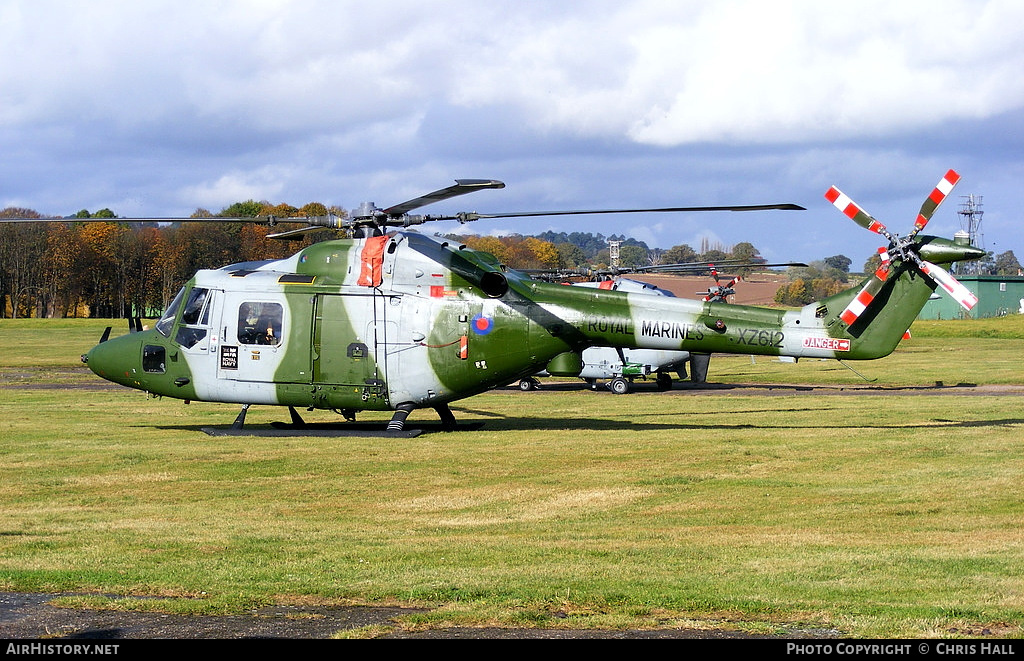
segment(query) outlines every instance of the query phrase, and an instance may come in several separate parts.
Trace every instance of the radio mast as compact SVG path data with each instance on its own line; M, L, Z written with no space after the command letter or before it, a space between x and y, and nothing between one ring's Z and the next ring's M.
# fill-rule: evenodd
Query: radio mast
M609 240L608 242L609 248L610 266L616 269L619 265L620 254L619 251L622 241L620 240Z
M985 250L984 237L981 229L983 212L982 207L982 196L971 194L965 196L961 196L962 202L958 211L962 232L967 234L971 245ZM962 264L957 264L957 272L967 274L981 274L985 269L987 260L979 260Z

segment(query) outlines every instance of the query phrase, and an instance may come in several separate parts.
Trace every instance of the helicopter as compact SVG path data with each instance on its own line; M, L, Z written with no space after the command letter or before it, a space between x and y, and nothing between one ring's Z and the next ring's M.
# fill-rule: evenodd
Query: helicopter
M673 380L670 372L676 371L680 379L687 378L687 364L692 364L691 376L695 383L704 382L708 363L703 355L691 355L689 351L658 349L626 349L619 347L592 346L581 351L581 368L577 371L574 365L567 374L555 373L545 370L541 375L577 377L584 380L592 389L597 390L601 379L607 379L607 388L616 395L630 392L633 380L638 378L645 379L653 374L659 390L670 390ZM587 287L655 296L675 297L672 292L641 281L617 276L602 280L573 283L573 286ZM530 391L539 388L541 384L534 374L519 381L519 390Z
M252 405L288 406L295 430L305 425L297 409L336 411L352 422L359 411L392 411L384 435L411 435L406 419L416 409L433 408L446 431L459 428L448 404L542 371L569 373L582 370L581 351L590 346L822 358L877 359L891 353L936 287L941 287L967 308L974 305L970 292L938 265L980 258L985 252L968 244L920 234L950 187L951 170L922 207L912 233L903 238L893 234L834 187L825 196L857 223L890 239L883 264L863 285L795 310L770 309L545 283L501 265L493 255L407 228L430 221L629 212L803 210L792 204L489 214L411 215L412 210L453 196L505 186L497 180L467 180L383 210L365 202L348 217L189 219L202 222L303 222L305 226L271 235L286 238L325 227L347 230L353 237L315 243L284 259L236 264L195 272L153 327L100 342L81 358L101 378L158 396L242 405L229 433L244 433L245 414ZM120 219L124 222L169 222L174 219Z
M601 380L606 380L606 388L617 395L630 393L634 380L654 377L658 391L670 390L674 381L671 373L676 372L680 380L685 380L688 375L692 384L706 383L711 355L697 352L656 349L625 349L618 347L593 346L582 350L582 369L579 373L553 374L547 371L519 380L518 387L523 391L531 391L542 387L537 376L577 376L585 381L593 391L599 389ZM710 275L717 282L705 292L696 292L704 302L727 302L729 297L735 293L733 286L742 279L738 274L727 285L721 285L719 268L711 262L689 262L685 263L630 267L612 267L601 269L530 269L524 271L539 279L584 287L592 287L650 295L675 297L674 293L650 283L622 276L626 274L657 274L690 275L700 273ZM807 266L798 262L770 264L764 259L752 260L730 260L718 263L731 270L785 266ZM588 278L581 282L567 282L572 278Z

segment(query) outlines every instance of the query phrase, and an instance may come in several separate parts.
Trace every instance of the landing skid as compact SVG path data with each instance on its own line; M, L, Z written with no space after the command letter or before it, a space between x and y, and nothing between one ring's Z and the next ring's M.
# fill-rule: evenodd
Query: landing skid
M470 431L482 428L484 423L480 422L468 423L458 423L447 405L442 404L434 408L441 420L436 423L417 423L414 427L406 428L406 419L414 408L410 406L399 406L389 423L356 423L354 413L347 411L342 412L348 422L340 423L306 423L294 407L288 407L291 422L273 422L270 429L263 427L245 427L245 419L250 405L246 404L242 408L235 420L229 428L204 427L200 430L211 436L256 436L279 437L302 436L359 437L378 437L411 438L426 432L457 431Z
M379 424L374 426L368 423L349 424L341 423L334 425L330 423L318 424L310 424L302 428L294 428L286 423L272 423L271 428L258 428L254 427L244 429L204 427L200 430L211 436L247 436L270 437L368 437L413 438L427 430L421 429L412 429L397 431L389 430Z

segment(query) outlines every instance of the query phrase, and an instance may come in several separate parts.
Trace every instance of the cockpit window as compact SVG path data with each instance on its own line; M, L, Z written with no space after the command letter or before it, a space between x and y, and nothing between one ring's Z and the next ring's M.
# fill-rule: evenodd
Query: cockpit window
M170 337L170 332L183 298L185 289L183 287L177 294L170 304L165 312L155 326L156 330L165 337Z
M175 339L177 343L186 348L194 347L206 338L209 324L209 289L195 287L191 290L183 308L181 319Z
M237 333L238 341L243 344L277 345L282 341L283 306L279 303L259 302L246 302L241 304L239 308Z
M207 315L203 314L208 296L208 290L203 288L193 288L188 297L182 316L182 323L190 325L203 324L208 324Z

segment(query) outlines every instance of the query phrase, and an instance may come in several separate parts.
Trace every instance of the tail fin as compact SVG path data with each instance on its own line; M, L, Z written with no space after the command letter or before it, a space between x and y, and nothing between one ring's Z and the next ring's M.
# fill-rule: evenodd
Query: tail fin
M886 356L895 349L935 289L934 283L920 274L912 264L898 262L890 267L883 280L877 273L868 278L863 286L850 289L817 303L817 315L827 319L826 326L831 337L850 339L850 352L844 356L850 359L872 359ZM857 312L851 315L851 309Z
M889 239L889 246L878 249L882 262L876 272L865 281L861 288L844 292L822 302L826 312L818 316L832 316L827 323L833 336L844 334L851 336L853 350L867 354L862 358L885 356L893 350L936 288L940 287L970 311L977 302L977 297L938 264L973 260L984 256L984 251L969 245L939 238L919 235L941 203L960 179L960 175L949 169L923 204L910 234L904 237L890 233L887 228L833 185L824 196L845 215L864 227ZM836 306L841 306L841 311L836 312Z

